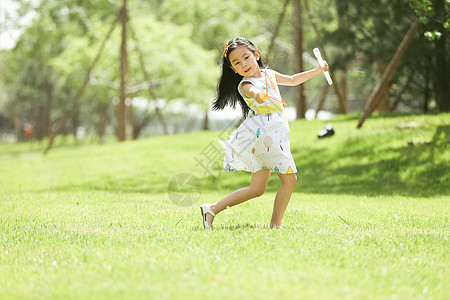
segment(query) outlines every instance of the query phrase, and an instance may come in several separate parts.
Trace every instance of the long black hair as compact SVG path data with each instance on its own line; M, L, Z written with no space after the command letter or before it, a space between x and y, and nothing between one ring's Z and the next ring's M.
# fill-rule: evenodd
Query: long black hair
M243 77L234 71L229 60L229 54L239 46L246 46L256 56L258 49L251 41L243 37L236 37L229 41L226 45L221 64L222 68L222 74L218 82L217 89L217 96L212 103L212 110L222 110L227 104L234 108L238 102L242 108L243 118L246 118L250 109L246 102L238 91L238 86ZM264 65L261 59L261 54L259 60L257 61L260 68L264 68Z

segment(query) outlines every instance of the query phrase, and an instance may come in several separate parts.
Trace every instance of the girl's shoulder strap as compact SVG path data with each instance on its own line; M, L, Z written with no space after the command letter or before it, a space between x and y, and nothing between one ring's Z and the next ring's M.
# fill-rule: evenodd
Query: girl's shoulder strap
M267 76L270 76L272 80L276 80L276 72L274 70L267 68L264 69L265 74L267 74Z

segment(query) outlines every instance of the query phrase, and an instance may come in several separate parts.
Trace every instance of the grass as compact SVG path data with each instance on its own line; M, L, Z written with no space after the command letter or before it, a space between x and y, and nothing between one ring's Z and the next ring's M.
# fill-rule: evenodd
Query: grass
M207 173L198 163L216 142L223 132L207 132L152 138L135 142L113 143L101 146L89 144L72 145L61 139L49 155L43 157L44 144L0 144L0 299L198 299L202 297L223 299L449 299L449 265L448 218L450 182L450 114L429 116L376 116L367 121L362 130L356 130L356 116L340 117L332 121L336 132L335 137L319 140L315 135L326 123L299 121L291 124L291 147L299 172L299 181L283 221L284 230L267 230L274 196L280 181L272 175L266 195L228 210L217 216L214 231L203 231L197 204L217 200L233 190L249 184L250 175L244 172L221 172L216 160L208 162ZM202 195L190 206L176 206L168 195L168 185L173 176L185 172L193 174L201 181Z

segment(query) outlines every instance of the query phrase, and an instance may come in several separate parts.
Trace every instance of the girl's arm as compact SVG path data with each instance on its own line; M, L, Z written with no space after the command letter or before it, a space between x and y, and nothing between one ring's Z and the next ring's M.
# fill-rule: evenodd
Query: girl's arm
M323 72L328 70L328 65L325 61L325 65L322 69L319 65L316 69L313 69L300 73L291 76L283 74L276 72L275 73L277 83L281 85L293 86L298 85L306 81Z

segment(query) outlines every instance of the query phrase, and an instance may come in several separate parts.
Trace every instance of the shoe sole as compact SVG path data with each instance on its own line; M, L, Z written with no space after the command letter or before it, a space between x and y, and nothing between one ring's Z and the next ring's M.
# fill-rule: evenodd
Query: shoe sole
M204 213L203 208L201 205L200 207L202 218L202 222L205 230L206 229L212 229L212 226L208 227L205 225L205 221L206 213Z
M205 230L206 228L205 223L204 212L203 214L203 209L200 205L201 214L202 218L202 223L204 227Z

